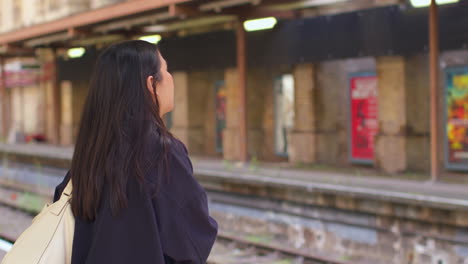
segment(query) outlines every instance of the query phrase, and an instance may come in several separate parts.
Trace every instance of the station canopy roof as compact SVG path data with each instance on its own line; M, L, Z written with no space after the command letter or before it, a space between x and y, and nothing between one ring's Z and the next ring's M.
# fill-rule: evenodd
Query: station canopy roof
M407 0L128 0L96 9L92 9L55 20L18 29L13 31L0 34L0 54L7 55L46 46L69 47L80 45L91 45L99 43L112 42L123 38L127 38L138 35L152 34L171 35L181 31L213 30L221 28L229 28L238 19L248 19L273 16L279 19L290 19L348 12L388 5L407 4Z

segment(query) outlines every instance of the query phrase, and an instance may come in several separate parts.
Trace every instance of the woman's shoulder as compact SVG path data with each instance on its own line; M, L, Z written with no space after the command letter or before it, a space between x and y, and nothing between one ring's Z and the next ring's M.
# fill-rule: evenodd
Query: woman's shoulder
M176 154L186 156L188 156L188 152L187 148L183 142L179 139L175 137L173 137L172 140L172 144L173 148L172 149L175 155Z
M193 170L193 166L189 156L188 150L183 142L176 138L174 138L171 150L170 152L169 165L171 168L169 177L173 178L174 182L181 181L181 183L192 182L194 181Z
M159 178L158 182L161 186L158 188L161 195L166 198L161 201L168 199L172 200L172 202L176 202L179 207L183 206L187 200L194 199L204 192L204 190L194 177L193 172L193 167L185 144L177 138L173 138L168 151L167 170L153 170L150 172L151 178L155 179Z
M193 173L193 169L191 161L189 157L189 154L187 149L184 143L180 140L174 137L172 141L170 153L171 154L171 158L175 158L177 162L179 162L191 173Z

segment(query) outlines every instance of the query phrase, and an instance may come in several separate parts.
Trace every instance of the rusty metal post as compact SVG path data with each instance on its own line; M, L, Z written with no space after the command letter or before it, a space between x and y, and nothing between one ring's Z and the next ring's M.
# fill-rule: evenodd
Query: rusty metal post
M57 52L55 48L51 50L53 55L52 68L52 79L53 87L52 94L53 98L52 99L53 119L53 129L54 133L53 142L55 144L60 144L60 134L61 112L61 99L60 86L58 78L57 56Z
M430 111L431 129L430 133L431 137L430 139L431 149L431 177L432 181L437 181L439 172L440 172L438 155L439 151L439 121L438 116L439 104L439 88L438 90L439 82L439 39L438 16L438 8L435 0L431 0L431 4L429 10L429 53L430 63L430 104L431 102Z
M237 62L239 98L239 137L240 161L245 162L248 160L247 139L248 138L247 131L247 117L246 90L246 77L247 71L246 48L246 33L243 26L243 19L238 19L237 26Z
M0 89L0 101L1 105L2 121L2 138L6 141L8 134L8 116L7 111L8 111L6 87L6 78L5 63L5 59L4 57L0 57L1 76Z

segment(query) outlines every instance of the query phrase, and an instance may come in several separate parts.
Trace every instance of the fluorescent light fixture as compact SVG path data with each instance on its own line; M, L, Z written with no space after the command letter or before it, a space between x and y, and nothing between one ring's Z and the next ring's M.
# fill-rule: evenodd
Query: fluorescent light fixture
M421 7L425 7L430 6L431 0L410 0L412 6L417 8ZM439 5L456 3L460 1L458 0L436 0L436 3Z
M255 31L269 29L273 28L276 24L277 23L277 19L274 17L268 17L266 18L265 18L250 20L244 22L244 27L246 31Z
M69 58L78 58L84 55L85 51L86 51L85 48L81 47L76 47L78 48L74 48L68 49L67 54Z
M147 41L147 42L151 43L156 44L162 39L161 35L157 34L155 35L149 35L140 37L139 40Z

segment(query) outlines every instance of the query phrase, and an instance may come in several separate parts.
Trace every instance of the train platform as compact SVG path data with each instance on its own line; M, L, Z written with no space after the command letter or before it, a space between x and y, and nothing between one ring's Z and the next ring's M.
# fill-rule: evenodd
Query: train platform
M466 192L467 185L441 182L435 182L428 180L409 180L398 178L361 176L350 173L303 169L296 169L288 167L283 167L273 164L265 164L253 166L226 162L215 160L192 158L195 174L225 179L230 181L241 182L256 184L265 184L301 187L311 191L315 191L337 193L353 196L359 196L368 198L383 199L399 202L405 202L423 204L437 204L444 207L451 208L468 208L468 192Z
M284 164L272 163L241 163L222 160L191 156L195 174L203 179L208 179L232 183L291 187L299 187L311 191L340 194L349 196L376 199L383 199L403 203L411 203L424 205L433 204L445 208L451 208L468 209L468 193L464 184L459 184L440 182L433 182L429 180L410 180L398 178L364 176L356 175L352 173L331 171L292 168ZM73 148L35 144L0 144L0 154L19 157L27 157L27 161L34 160L30 163L41 164L46 168L49 161L58 160L64 162L65 169L73 154Z
M325 192L341 193L354 196L372 197L380 199L386 199L419 203L425 204L430 203L435 203L445 207L457 207L468 208L468 192L466 192L466 185L440 182L413 180L407 180L399 178L379 177L352 175L352 173L305 169L299 169L288 167L283 164L267 163L241 163L222 160L191 156L195 174L211 178L215 177L227 181L232 181L240 183L265 184L304 187L309 190L315 190ZM34 158L34 163L41 163L45 168L49 160L59 160L69 162L73 154L73 148L35 144L0 144L0 153L17 156Z

